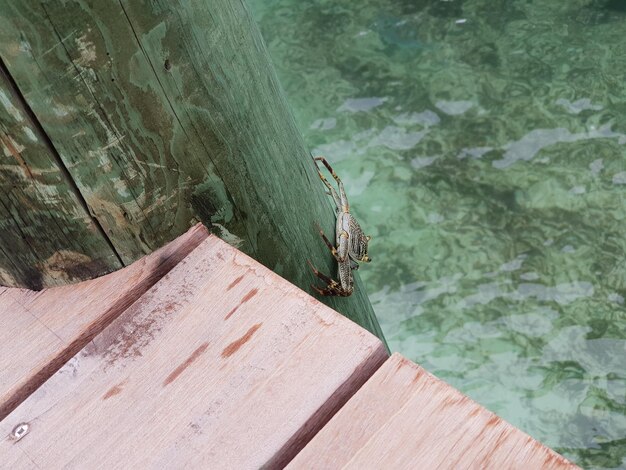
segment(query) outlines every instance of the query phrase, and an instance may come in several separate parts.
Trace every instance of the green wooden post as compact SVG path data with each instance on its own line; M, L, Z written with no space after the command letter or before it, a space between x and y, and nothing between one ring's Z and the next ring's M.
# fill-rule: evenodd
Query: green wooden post
M49 284L99 276L122 266L113 249L72 184L45 135L31 116L15 86L0 63L0 285L27 287L39 289Z
M59 158L79 196L101 230L101 246L111 246L123 264L130 263L187 230L199 219L225 239L308 292L314 279L306 265L307 257L330 274L337 268L315 229L316 221L330 234L335 226L330 200L325 194L281 90L256 25L242 0L119 0L75 0L35 2L20 0L7 0L0 11L0 56ZM327 298L323 301L381 337L381 332L358 276L355 295L346 299ZM21 260L25 266L36 266L35 255ZM15 271L9 263L3 263L0 269ZM85 245L92 246L77 232L75 236ZM5 246L5 236L0 234L0 245ZM46 279L45 285L55 284L53 279Z

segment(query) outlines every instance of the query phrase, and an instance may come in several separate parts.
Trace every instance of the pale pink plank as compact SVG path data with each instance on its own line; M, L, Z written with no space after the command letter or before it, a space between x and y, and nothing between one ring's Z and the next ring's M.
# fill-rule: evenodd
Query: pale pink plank
M5 436L21 421L33 425L30 433L18 441L8 437L0 442L0 462L8 456L26 466L26 456L40 468L238 468L279 467L286 464L388 357L380 340L246 256L211 236L0 423L0 436Z
M565 459L471 400L458 391L398 354L394 354L294 459L287 468L325 469L332 468L352 469L387 468L399 469L430 468L558 469L578 468Z
M15 288L0 288L0 388L0 420L4 417L93 338L100 331L152 286L159 279L203 241L209 234L203 226L197 225L179 238L128 267L102 277L72 285L48 289L39 292Z

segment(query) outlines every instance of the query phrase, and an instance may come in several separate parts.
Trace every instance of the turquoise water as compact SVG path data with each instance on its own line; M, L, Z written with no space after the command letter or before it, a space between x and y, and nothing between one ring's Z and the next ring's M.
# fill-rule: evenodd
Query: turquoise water
M411 358L512 423L586 468L626 468L626 235L626 0L368 0L354 1L252 0L251 4L303 134L313 153L326 155L344 181L353 210L367 233L374 236L369 248L374 261L360 270L391 348Z

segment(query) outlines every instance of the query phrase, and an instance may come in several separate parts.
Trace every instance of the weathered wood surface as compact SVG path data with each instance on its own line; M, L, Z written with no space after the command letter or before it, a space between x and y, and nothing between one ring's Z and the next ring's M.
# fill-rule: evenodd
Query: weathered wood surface
M44 134L29 113L1 63L0 65L0 284L11 286L28 286L39 288L52 282L79 280L89 277L96 277L121 267L121 263L92 219L86 207L58 163L57 156L49 145Z
M314 438L290 464L288 468L324 469L333 468L355 469L474 468L511 469L573 469L578 467L471 400L447 384L396 353L391 357Z
M0 293L0 389L0 419L2 419L82 348L97 334L134 302L206 238L208 234L204 226L198 225L182 236L148 256L121 270L103 277L73 285L48 289L38 292L14 288L1 288Z
M0 461L9 468L238 468L279 467L287 463L388 356L380 340L217 238L211 236L0 423ZM31 431L18 441L10 436L15 426L27 422Z
M334 230L333 211L278 84L259 32L242 0L183 1L173 0L108 2L98 0L26 2L22 0L6 0L0 10L0 56L58 153L89 208L103 228L123 263L130 263L186 230L197 219L212 227L217 234L306 291L314 279L306 264L307 257L329 274L337 268L315 228L317 222L330 234ZM383 338L358 276L355 295L347 299L328 298L321 300Z

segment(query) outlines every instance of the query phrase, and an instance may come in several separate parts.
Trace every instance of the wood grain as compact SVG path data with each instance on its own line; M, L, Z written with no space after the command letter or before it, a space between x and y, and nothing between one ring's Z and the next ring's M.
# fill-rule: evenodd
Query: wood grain
M385 347L377 338L215 237L210 237L0 423L0 449L0 460L19 467L62 468L279 468L286 464L387 358ZM18 441L9 435L22 421L30 424L30 433Z
M398 354L394 354L348 402L287 467L293 469L303 468L310 469L342 468L346 469L385 468L401 469L434 468L555 469L578 468L565 459L471 400L456 390Z
M14 288L4 288L0 293L0 403L0 419L2 419L82 348L98 333L150 288L208 236L206 229L199 224L168 245L128 267L103 277L73 285L48 289L39 292Z
M337 266L315 227L319 223L327 233L334 233L334 212L282 92L258 28L242 0L185 1L181 0L130 1L68 0L61 2L30 2L7 0L0 11L0 55L92 211L126 265L164 244L201 219L212 231L299 287L310 292L310 284L317 281L306 264L308 258L323 272L335 275ZM354 294L349 298L325 298L321 300L383 339L383 335L358 275Z
M34 120L0 61L0 285L40 289L52 280L69 282L102 275L122 266L104 234L100 232L75 190L72 181L58 165L57 156L38 125Z

